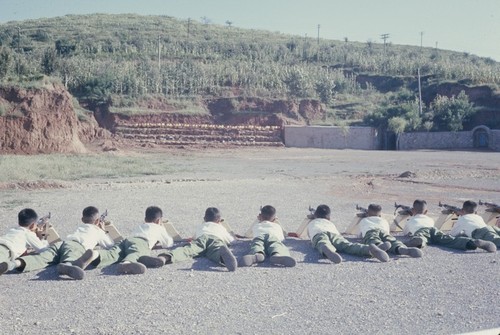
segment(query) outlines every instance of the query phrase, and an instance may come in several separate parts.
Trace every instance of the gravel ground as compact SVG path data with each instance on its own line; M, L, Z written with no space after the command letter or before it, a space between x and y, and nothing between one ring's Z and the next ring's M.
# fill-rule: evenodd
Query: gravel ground
M224 334L345 334L360 333L383 334L454 334L500 327L500 251L493 254L478 251L462 252L427 246L422 260L391 256L391 262L385 263L344 255L344 263L334 265L319 257L308 241L287 238L286 243L299 264L294 268L274 268L267 262L255 267L238 269L233 274L205 259L152 269L142 276L117 276L113 265L102 270L88 270L83 281L58 279L54 267L38 272L0 276L0 334L136 334L159 333ZM391 214L395 201L410 205L415 198L425 198L430 205L431 216L437 218L439 200L458 206L466 199L500 202L500 155L496 153L437 151L400 152L293 149L234 149L205 151L156 153L175 163L177 171L168 175L107 180L88 180L72 183L66 189L0 190L0 232L16 224L16 213L24 207L33 207L41 215L51 210L57 230L64 236L74 231L84 207L90 205L109 210L109 217L125 236L143 219L144 209L151 204L159 205L184 237L191 234L208 206L219 206L225 218L236 231L243 233L253 221L261 205L270 204L276 206L281 223L289 231L296 229L306 214L309 205L328 204L333 208L332 220L343 230L354 217L356 204L366 206L371 202L379 203ZM250 241L241 239L232 247L237 258L247 253ZM404 171L414 172L413 178L397 178Z

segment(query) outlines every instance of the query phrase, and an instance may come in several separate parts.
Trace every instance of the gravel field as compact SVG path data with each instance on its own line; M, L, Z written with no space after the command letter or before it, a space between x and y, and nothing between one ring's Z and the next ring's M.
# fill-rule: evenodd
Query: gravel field
M231 273L205 259L150 269L144 275L117 276L113 265L102 270L88 270L83 281L58 279L54 266L38 273L6 274L0 277L0 334L287 334L454 334L490 329L491 335L500 333L500 251L490 254L481 251L463 252L427 246L421 259L392 256L389 263L343 255L345 261L337 266L321 258L307 240L287 239L285 243L298 263L295 268L277 268L265 263ZM410 205L415 198L424 198L429 203L431 216L439 217L439 200L457 206L469 199L500 203L500 157L498 153L452 151L425 151L407 152L297 149L269 148L163 152L144 155L162 155L176 165L173 173L144 177L85 180L66 183L66 189L0 190L0 233L17 224L17 212L24 207L32 207L41 215L52 211L52 222L63 237L74 231L84 207L92 205L109 210L109 217L125 236L143 220L145 207L158 204L184 237L191 235L203 216L206 207L213 206L220 208L226 221L238 232L243 233L255 219L261 205L274 204L283 227L294 232L308 212L306 208L324 203L332 207L332 218L341 231L354 219L356 204L381 203L385 213L393 214L395 201ZM248 251L250 240L239 240L231 248L239 258ZM397 177L406 170L415 174L408 178Z

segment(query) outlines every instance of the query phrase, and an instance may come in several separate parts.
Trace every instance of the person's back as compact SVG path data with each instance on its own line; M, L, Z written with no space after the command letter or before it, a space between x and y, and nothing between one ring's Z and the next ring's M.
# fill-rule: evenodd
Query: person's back
M408 219L408 220L405 225L403 232L404 235L413 234L417 231L422 228L430 228L434 226L434 219L424 214L417 214Z
M457 220L450 232L450 235L454 236L463 235L470 237L472 237L474 230L485 228L487 226L482 217L476 214L477 203L470 201L464 201L462 208L462 213Z
M34 231L36 230L36 223L38 216L34 210L27 208L22 210L18 214L18 226L8 230L6 234L0 237L0 247L3 246L9 250L9 258L13 260L26 252L27 248L32 248L37 252L41 252L47 249L49 245L46 240L41 240ZM8 260L3 258L0 262Z
M387 234L390 234L390 226L387 220L386 220L378 215L380 214L375 214L371 213L373 214L362 219L359 223L360 237L364 237L368 231L375 229L381 230Z
M308 230L308 234L309 238L313 238L316 234L324 232L331 232L331 233L340 235L340 233L333 222L326 218L314 218L314 219L310 221L307 228Z
M256 222L252 227L253 238L260 236L265 235L267 234L276 238L283 242L284 238L283 229L278 223L272 221L266 220Z
M80 223L75 232L67 236L65 240L68 241L75 241L83 245L85 249L92 249L96 246L99 245L104 248L109 248L114 245L113 240L107 235L105 231L93 223Z
M227 244L229 244L234 241L234 237L229 234L229 233L223 225L217 222L209 221L205 221L198 226L195 234L195 238L199 238L203 235L213 236L220 239Z
M163 259L165 264L176 263L203 256L211 260L216 263L223 265L230 271L235 271L237 267L237 260L227 246L235 239L221 223L222 219L219 209L214 207L210 207L205 210L204 222L198 225L194 236L194 240L187 245L176 248L168 252L158 255L158 257Z
M424 200L416 199L413 204L412 208L412 212L413 216L407 221L403 230L403 234L406 235L411 234L415 234L419 230L423 228L430 228L434 227L434 221L431 217L427 216L427 202Z
M292 267L296 265L296 261L291 257L288 248L281 242L285 239L283 229L280 224L276 222L276 210L273 206L267 205L262 207L260 213L257 218L258 222L254 223L251 228L253 237L250 248L251 249L250 253L242 257L241 264L243 266L250 266L254 264L264 262L266 255L270 256L270 262L275 265L282 265L286 267Z
M460 215L451 231L450 230L450 235L454 235L454 236L458 235L462 233L467 236L471 237L474 230L486 227L486 223L484 221L482 217L474 213L470 213L468 214Z
M173 245L173 240L171 236L167 232L164 226L160 224L153 222L144 222L135 227L129 237L137 237L142 238L148 241L148 244L151 250L158 241L163 248L167 248Z

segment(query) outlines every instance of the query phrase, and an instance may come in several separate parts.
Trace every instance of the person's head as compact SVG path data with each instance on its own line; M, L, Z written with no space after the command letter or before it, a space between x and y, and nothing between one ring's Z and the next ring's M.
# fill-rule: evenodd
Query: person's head
M145 222L148 223L155 223L159 224L160 223L163 216L162 210L159 207L155 206L151 206L147 208L145 214Z
M476 211L478 206L476 202L468 200L463 203L462 210L464 213L465 214L474 214Z
M426 214L427 212L427 204L425 200L420 200L418 199L414 201L412 210L413 214L413 215L420 214Z
M319 205L316 209L314 213L314 217L317 218L321 218L329 220L330 218L331 211L328 205Z
M82 213L82 222L86 224L94 224L98 223L99 219L99 211L96 207L92 206L85 207Z
M221 216L220 212L217 208L213 207L210 207L206 209L204 217L204 221L207 222L214 222L219 223L221 220Z
M368 213L367 211L368 216L381 216L382 208L380 205L376 204L370 204L368 207Z
M258 218L259 218L260 221L271 221L271 222L275 220L276 210L273 206L267 205L262 207Z
M32 228L36 223L38 219L38 215L37 214L34 210L29 208L25 208L18 213L18 222L19 226L28 228Z

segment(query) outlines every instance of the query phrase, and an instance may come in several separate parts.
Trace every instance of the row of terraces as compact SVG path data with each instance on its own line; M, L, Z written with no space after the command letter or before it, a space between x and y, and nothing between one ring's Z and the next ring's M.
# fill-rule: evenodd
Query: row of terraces
M223 144L241 146L283 146L282 131L281 127L277 126L232 125L206 124L162 123L133 123L127 124L120 124L115 127L115 133L121 137L133 140L142 143L151 143L165 145L219 145Z

